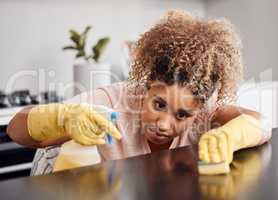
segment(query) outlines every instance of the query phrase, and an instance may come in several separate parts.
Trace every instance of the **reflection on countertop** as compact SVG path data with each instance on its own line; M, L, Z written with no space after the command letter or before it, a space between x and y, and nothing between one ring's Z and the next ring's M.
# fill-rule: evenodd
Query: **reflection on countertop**
M243 150L236 153L233 161L231 165L231 172L225 175L209 176L200 176L199 179L200 192L202 196L202 199L210 200L211 199L224 199L222 200L235 199L240 197L244 197L245 193L251 192L256 189L256 186L265 170L267 169L270 162L271 154L271 144L266 144L260 147L249 149Z

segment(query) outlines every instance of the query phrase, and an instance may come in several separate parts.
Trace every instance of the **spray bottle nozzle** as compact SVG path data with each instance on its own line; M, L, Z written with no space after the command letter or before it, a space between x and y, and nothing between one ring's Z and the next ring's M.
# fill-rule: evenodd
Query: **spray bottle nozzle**
M110 115L110 120L114 123L118 120L119 116L119 113L115 111L112 111ZM112 136L108 134L107 137L108 143L111 144L112 144L113 141Z

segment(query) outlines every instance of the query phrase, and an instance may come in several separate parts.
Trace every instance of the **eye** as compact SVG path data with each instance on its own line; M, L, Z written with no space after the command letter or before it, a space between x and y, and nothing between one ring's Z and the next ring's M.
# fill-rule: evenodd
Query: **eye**
M166 103L161 101L155 100L153 102L153 106L155 110L159 111L167 109L166 108Z
M177 113L176 118L179 120L183 120L187 118L193 116L186 111L184 110L179 110Z

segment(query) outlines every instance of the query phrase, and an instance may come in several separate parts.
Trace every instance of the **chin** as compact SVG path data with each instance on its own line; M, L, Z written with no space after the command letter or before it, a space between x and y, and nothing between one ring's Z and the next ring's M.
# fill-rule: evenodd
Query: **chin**
M152 143L160 145L165 144L171 140L169 139L161 139L156 137L152 134L147 134L146 136L148 141L152 142Z

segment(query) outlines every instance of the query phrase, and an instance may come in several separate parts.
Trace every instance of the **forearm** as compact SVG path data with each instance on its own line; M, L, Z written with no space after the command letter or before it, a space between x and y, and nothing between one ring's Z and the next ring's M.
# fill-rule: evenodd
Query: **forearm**
M238 111L238 117L241 114L245 114L250 116L258 120L258 126L260 126L261 130L261 139L259 143L256 145L260 145L270 140L272 135L272 130L270 124L270 123L267 118L258 112L242 108L239 108Z
M33 107L34 106L30 106L25 108L15 115L11 121L10 122L7 128L7 133L12 140L17 143L28 147L35 148L39 148L48 146L61 144L70 139L68 138L70 137L65 137L53 140L47 140L40 142L37 141L32 138L29 134L27 124L27 118L30 111Z
M241 115L242 114L246 114L251 116L259 120L262 118L261 114L255 111L247 109L241 107L231 106L224 106L219 108L218 108L216 112L214 114L212 120L212 125L217 126L221 126L225 124L231 120Z

